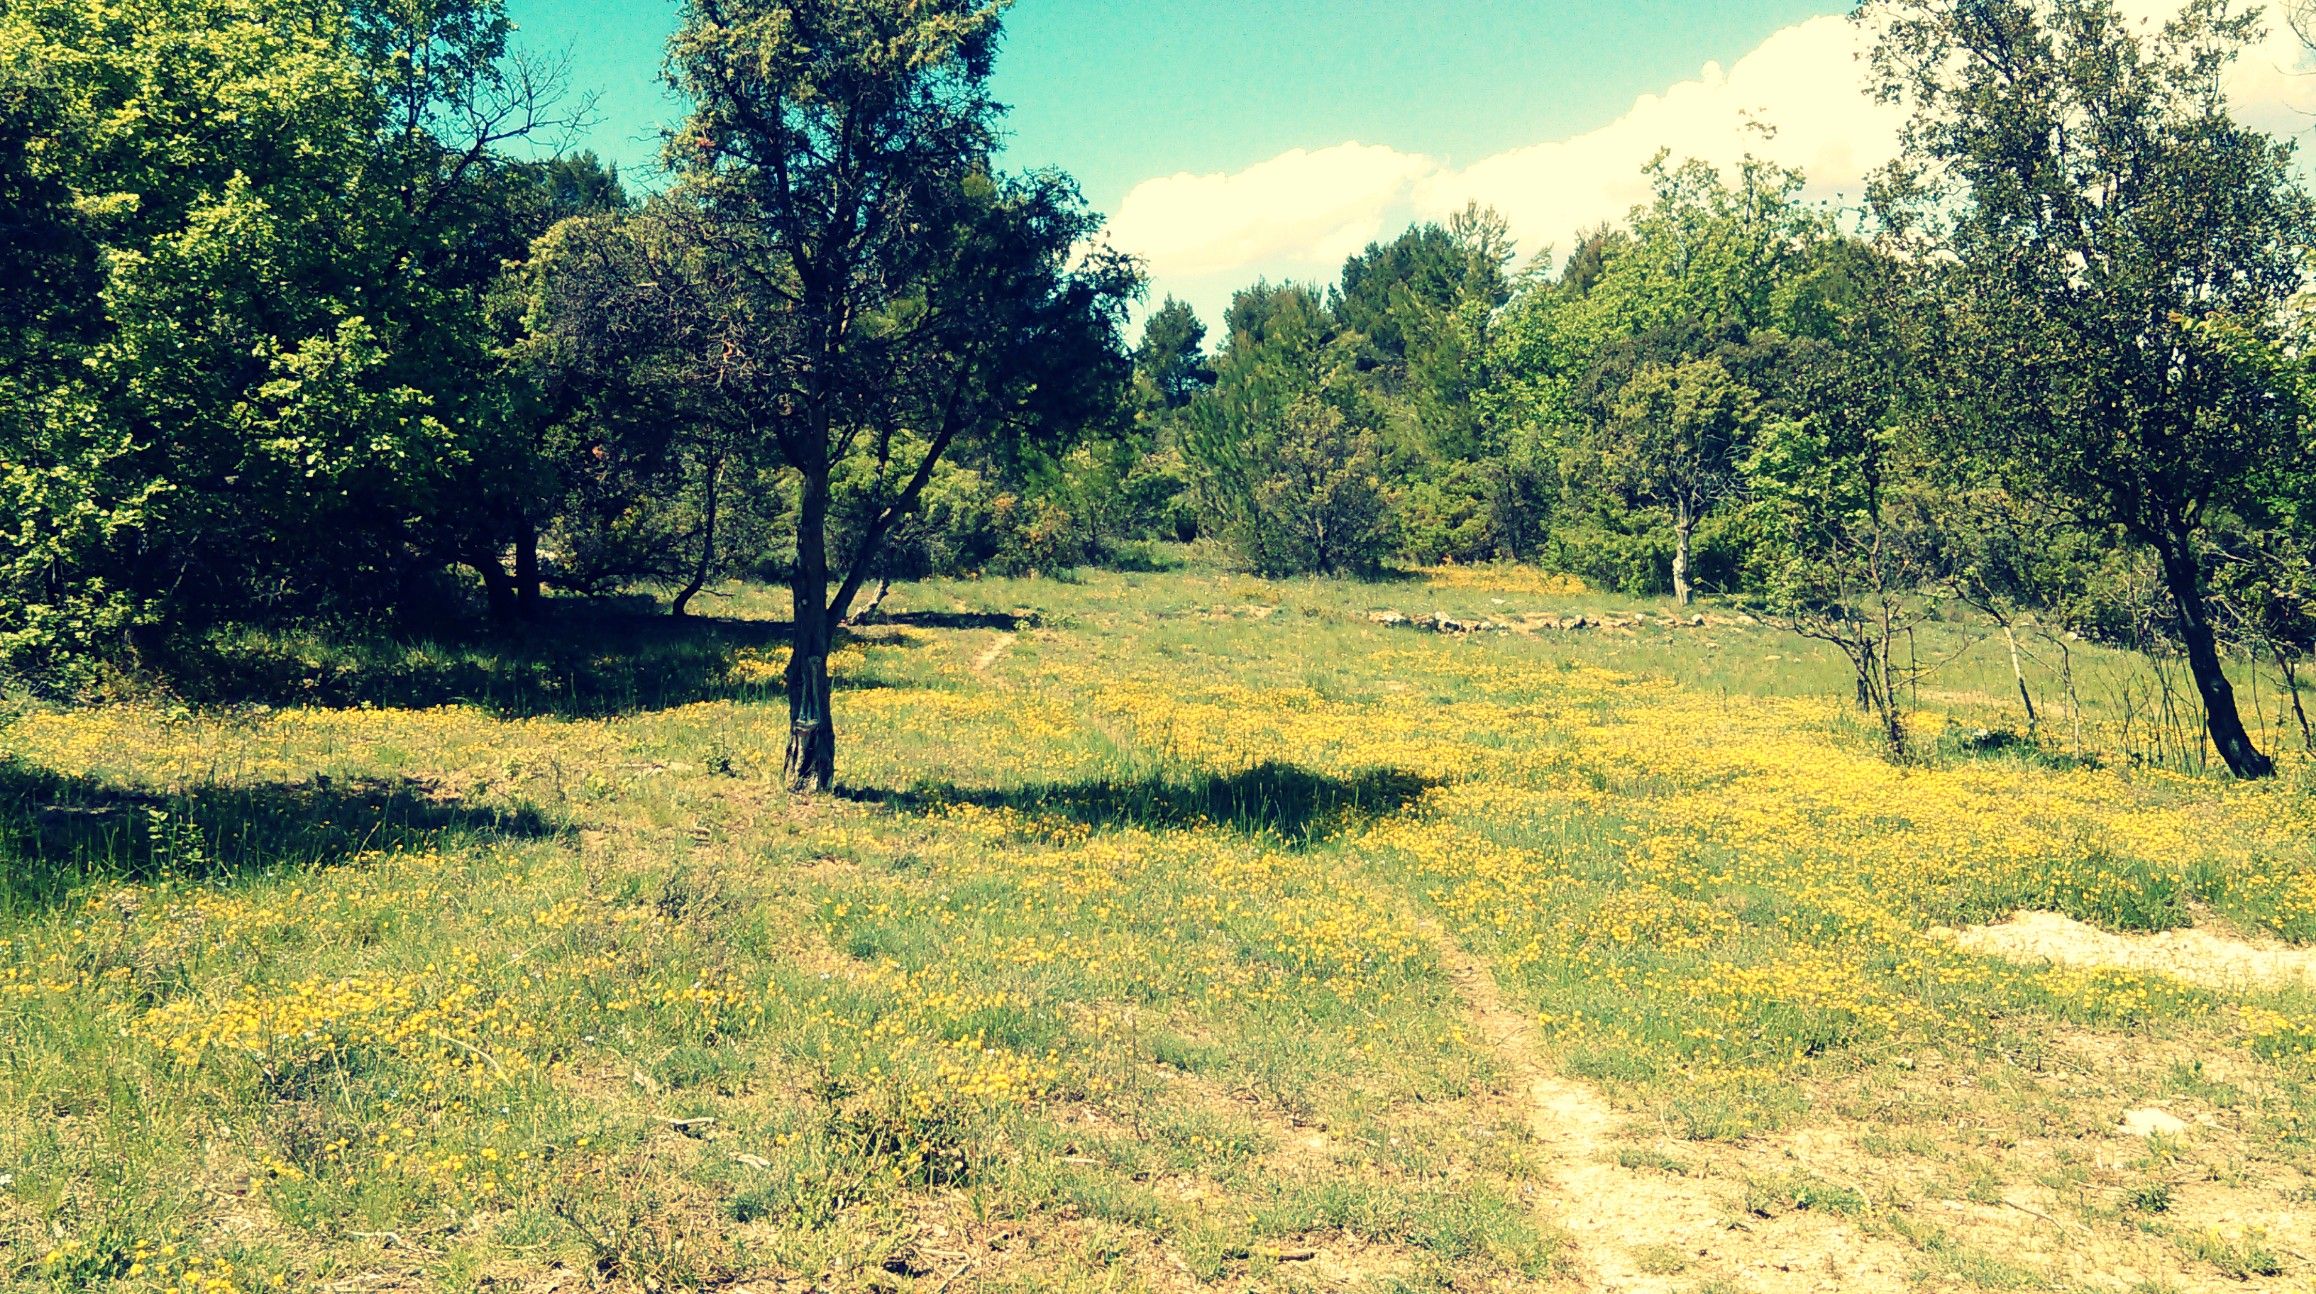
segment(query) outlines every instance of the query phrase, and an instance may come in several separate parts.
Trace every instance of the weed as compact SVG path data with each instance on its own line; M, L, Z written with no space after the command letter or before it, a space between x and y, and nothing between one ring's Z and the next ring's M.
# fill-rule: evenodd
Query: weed
M2282 1275L2285 1269L2283 1259L2258 1228L2247 1228L2231 1236L2213 1228L2184 1234L2179 1237L2180 1247L2192 1257L2207 1264L2223 1276L2241 1280Z
M1553 1225L1552 1144L1511 1134L1533 1112L1505 1100L1513 1042L1666 1140L1614 1152L1637 1191L1742 1182L1749 1214L1828 1213L1909 1249L1928 1279L2027 1289L2067 1275L1926 1223L1948 1204L2005 1218L2003 1183L2037 1180L2064 1197L2121 1201L2112 1240L2143 1271L2188 1251L2214 1270L2255 1274L2290 1254L2256 1235L2179 1236L2164 1183L2207 1163L2265 1207L2309 1168L2316 1096L2302 1053L2316 1020L2304 993L2187 989L2156 977L2006 964L1965 953L1929 930L2039 906L2134 930L2218 915L2290 939L2316 938L2316 805L2290 783L2240 788L2129 767L2094 701L2067 759L1969 735L2017 726L2007 656L1974 655L1963 624L1927 626L1953 694L1913 721L1944 755L1901 771L1823 693L1841 665L1750 628L1453 638L1378 630L1365 615L1407 586L1256 583L1191 563L1160 575L911 584L836 653L845 794L784 800L762 760L785 740L779 591L731 588L730 619L677 625L569 614L525 642L241 641L192 682L196 705L12 706L0 719L0 1239L20 1283L313 1288L391 1263L414 1288L545 1283L556 1264L601 1284L682 1290L772 1268L843 1288L972 1272L995 1288L1302 1281L1300 1250L1370 1253L1374 1288L1508 1288L1586 1269ZM1421 591L1455 618L1635 605L1478 569ZM2082 1116L2179 1098L2230 1113L2136 1163ZM1440 939L1477 958L1529 1030L1515 1041L1479 1031ZM2143 663L2085 646L2075 654L2084 697ZM996 679L971 668L990 632L1037 623ZM1719 1260L1647 1250L1662 1275L1709 1288ZM1857 1181L1906 1182L1925 1208L1871 1208ZM1772 1146L1824 1130L1808 1159L1777 1160Z

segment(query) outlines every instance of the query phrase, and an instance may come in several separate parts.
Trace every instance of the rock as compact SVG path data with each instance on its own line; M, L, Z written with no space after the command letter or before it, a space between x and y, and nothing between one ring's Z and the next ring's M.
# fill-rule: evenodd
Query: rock
M1702 628L1706 626L1706 618L1702 613L1692 615L1688 621L1689 627L1696 628Z
M2141 1137L2156 1135L2176 1136L2185 1132L2190 1125L2185 1121L2163 1110L2149 1107L2125 1111L2118 1128L2127 1135Z

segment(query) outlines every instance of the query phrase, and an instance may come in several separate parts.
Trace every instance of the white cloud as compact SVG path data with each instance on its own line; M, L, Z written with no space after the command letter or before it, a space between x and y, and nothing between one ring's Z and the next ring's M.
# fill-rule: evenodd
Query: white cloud
M1439 171L1423 185L1416 206L1427 217L1454 210L1473 199L1503 211L1525 249L1565 248L1578 229L1620 218L1649 194L1642 168L1659 150L1729 168L1750 152L1804 171L1816 195L1830 198L1860 193L1866 173L1894 153L1900 117L1865 94L1860 34L1848 20L1828 16L1781 30L1726 71L1710 63L1697 78L1640 99L1617 121L1583 135L1499 154L1459 171Z
M1234 174L1178 175L1145 182L1130 192L1111 221L1111 233L1121 247L1148 258L1161 274L1190 277L1252 265L1355 252L1372 238L1384 213L1403 207L1413 186L1439 168L1428 158L1353 142L1315 151L1294 150Z
M1116 246L1147 259L1157 293L1184 296L1213 324L1233 289L1259 277L1331 279L1346 256L1418 219L1441 219L1474 200L1503 212L1527 255L1569 247L1579 229L1621 218L1648 194L1642 168L1660 149L1730 168L1748 152L1803 170L1817 199L1855 202L1869 173L1892 157L1902 116L1871 99L1861 30L1844 17L1820 17L1783 29L1726 69L1710 63L1695 78L1638 99L1621 117L1591 132L1500 153L1461 168L1385 146L1354 143L1290 152L1235 173L1183 174L1146 181L1129 192L1110 224ZM2271 131L2298 135L2316 124L2316 65L2294 35L2281 25L2238 63L2230 88L2245 119ZM2153 12L2166 0L2126 0L2129 8Z

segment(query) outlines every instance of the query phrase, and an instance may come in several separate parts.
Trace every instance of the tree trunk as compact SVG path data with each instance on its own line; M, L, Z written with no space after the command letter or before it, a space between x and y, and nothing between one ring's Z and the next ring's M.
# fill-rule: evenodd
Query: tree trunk
M1685 501L1676 506L1675 529L1675 547L1672 566L1672 578L1674 595L1678 604L1685 607L1692 603L1692 592L1689 578L1692 540L1696 521Z
M2014 627L2010 620L2006 618L2001 622L2007 641L2015 680L2024 705L2027 724L2027 735L2031 741L2038 735L2039 718L2023 668L2020 651Z
M2310 719L2302 701L2297 662L2289 653L2278 651L2277 657L2289 695L2293 713L2303 734L2303 746L2309 754L2316 754L2316 728L2312 728Z
M798 518L796 560L792 578L792 620L791 656L786 676L791 717L791 731L785 761L786 775L791 791L814 795L834 788L835 741L827 660L831 642L825 531L830 489L825 468L804 471Z
M512 623L518 614L519 602L515 580L508 575L497 554L486 551L478 553L471 561L483 580L489 617L494 625L503 627Z
M542 595L537 528L526 519L518 527L515 549L515 589L518 616L525 621L536 620L542 607Z
M1853 665L1859 708L1878 722L1893 761L1904 763L1910 756L1902 714L1898 708L1885 648L1866 633L1862 622L1857 640L1839 642L1841 649Z
M1879 633L1872 647L1878 711L1892 758L1902 763L1910 758L1901 702L1897 694L1898 678L1891 662L1895 643L1886 600Z
M718 517L720 460L711 458L706 469L706 494L704 504L699 556L691 578L673 599L670 610L673 617L680 619L687 615L690 601L703 590L713 571L716 552L716 534Z
M2201 572L2186 538L2173 535L2159 545L2167 588L2174 602L2177 625L2193 677L2203 704L2209 736L2233 775L2244 780L2273 776L2274 763L2257 749L2242 722L2231 683L2226 676L2204 594Z

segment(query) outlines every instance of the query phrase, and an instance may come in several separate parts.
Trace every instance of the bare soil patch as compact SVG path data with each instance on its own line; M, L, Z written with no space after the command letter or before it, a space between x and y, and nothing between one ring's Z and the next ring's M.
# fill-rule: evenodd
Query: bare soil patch
M1532 1023L1503 1001L1491 972L1439 929L1430 932L1481 1036L1527 1086L1530 1128L1555 1191L1558 1224L1572 1237L1589 1288L1608 1294L1674 1294L1718 1278L1748 1289L1879 1292L1912 1289L1913 1258L1902 1246L1860 1234L1833 1216L1798 1211L1773 1218L1745 1217L1736 1203L1695 1179L1627 1167L1617 1161L1624 1121L1592 1086L1556 1074L1543 1062Z
M1955 942L1964 949L2020 962L2044 962L2085 969L2111 968L2162 974L2184 981L2223 989L2298 983L2316 986L2316 949L2295 948L2278 942L2248 940L2197 927L2142 934L2115 934L2053 912L2020 912L2004 922L1955 931Z
M987 672L1012 647L1018 634L1012 633L1004 633L986 649L977 656L973 663L973 668L976 673Z

